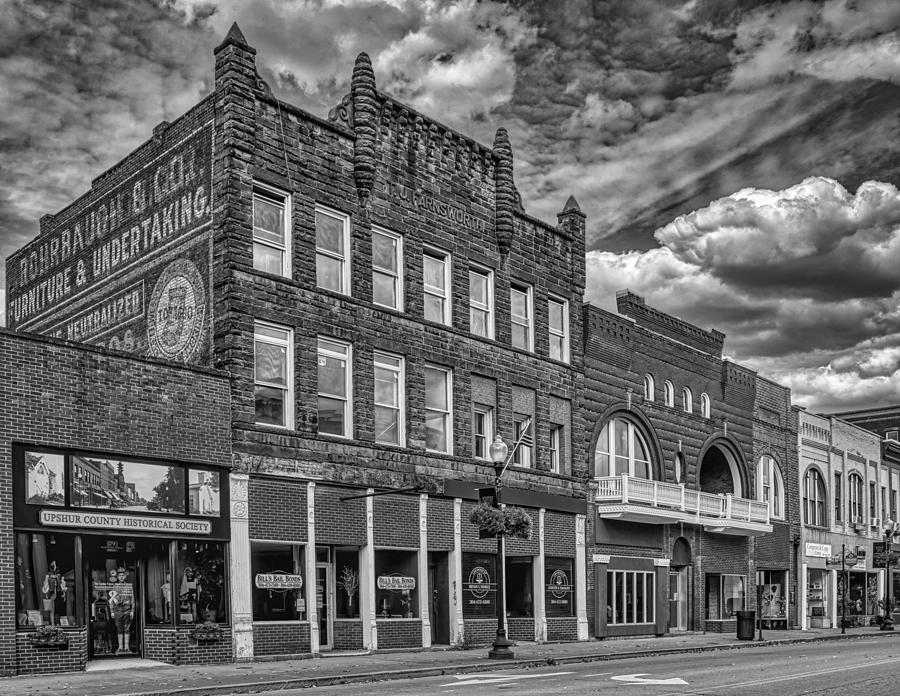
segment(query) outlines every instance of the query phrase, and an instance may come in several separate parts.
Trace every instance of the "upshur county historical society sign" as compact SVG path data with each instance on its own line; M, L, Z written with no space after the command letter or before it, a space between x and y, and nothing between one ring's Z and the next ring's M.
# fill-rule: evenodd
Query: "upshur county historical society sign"
M178 534L211 534L211 523L206 520L171 518L73 511L41 510L39 518L41 524L45 526L76 528L91 528L115 531L145 531L166 532Z

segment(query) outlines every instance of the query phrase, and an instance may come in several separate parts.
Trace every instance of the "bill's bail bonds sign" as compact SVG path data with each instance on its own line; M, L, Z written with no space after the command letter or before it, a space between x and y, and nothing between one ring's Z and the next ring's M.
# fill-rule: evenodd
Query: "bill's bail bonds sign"
M55 229L41 236L11 259L9 317L10 327L30 324L42 313L85 289L142 260L155 250L211 221L211 180L212 126L203 127L73 214Z

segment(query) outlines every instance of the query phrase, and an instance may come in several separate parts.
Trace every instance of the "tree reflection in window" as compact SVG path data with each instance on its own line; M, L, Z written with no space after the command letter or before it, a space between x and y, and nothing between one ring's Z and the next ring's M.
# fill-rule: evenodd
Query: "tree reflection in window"
M606 424L600 434L595 451L595 477L616 476L623 474L646 479L652 478L652 471L648 448L642 434L634 424L622 418L614 418Z

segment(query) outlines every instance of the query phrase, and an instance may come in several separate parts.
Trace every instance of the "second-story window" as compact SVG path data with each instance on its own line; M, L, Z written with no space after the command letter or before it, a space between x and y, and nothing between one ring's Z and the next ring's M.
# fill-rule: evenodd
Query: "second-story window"
M877 516L877 504L876 499L877 485L873 482L869 482L869 520L875 519Z
M863 479L858 473L852 472L848 478L848 493L850 510L849 523L863 523L863 509L864 504L863 497Z
M530 351L533 350L533 323L532 288L528 286L521 286L513 285L510 290L511 340L512 346Z
M450 271L451 267L450 255L437 249L425 248L423 256L424 319L447 325L451 323Z
M254 375L255 423L293 428L293 332L289 329L257 321L254 327Z
M512 463L516 466L528 468L532 467L534 445L533 430L533 419L531 415L515 413L514 416L514 432L516 433L518 445L514 452Z
M452 372L448 369L428 364L425 368L425 411L426 449L437 452L452 453Z
M317 347L318 393L318 433L346 437L352 437L351 418L351 345L334 339L319 337Z
M810 468L805 475L804 484L804 521L806 525L826 526L826 495L824 482L820 473L816 468Z
M375 438L376 442L391 444L403 444L404 436L403 416L404 412L404 361L402 357L375 351L374 356L374 416Z
M550 298L548 304L549 358L569 363L569 343L568 302L560 299Z
M490 460L489 447L493 439L493 407L482 404L473 404L473 433L474 457L481 460Z
M387 230L373 229L372 236L373 303L398 310L403 310L403 241L401 236Z
M551 425L549 435L549 448L550 470L554 473L561 473L563 433L563 425Z
M475 335L493 339L494 335L494 308L493 275L492 271L476 268L471 268L469 274L470 318L470 331Z
M836 523L843 521L843 512L842 508L843 504L842 491L842 474L838 472L834 474L834 519Z
M615 418L606 423L599 436L594 456L596 478L625 474L639 478L648 479L652 478L652 472L648 446L642 434L635 424L623 418Z
M318 206L315 211L316 233L316 252L317 286L347 295L350 295L349 226L349 216Z
M253 192L253 269L290 278L290 196L269 187L255 185Z
M780 519L784 517L784 488L782 476L775 460L770 455L763 455L759 461L757 473L757 499L768 503L770 516Z

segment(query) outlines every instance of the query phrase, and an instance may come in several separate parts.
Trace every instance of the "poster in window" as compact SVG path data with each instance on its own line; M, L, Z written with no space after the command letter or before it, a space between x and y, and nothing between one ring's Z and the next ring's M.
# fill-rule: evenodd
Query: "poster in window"
M573 564L571 559L561 559L547 558L545 562L545 598L546 616L551 617L568 617L574 615L573 588Z
M462 593L464 616L468 618L494 618L496 614L496 568L495 557L491 555L469 554L463 554Z

